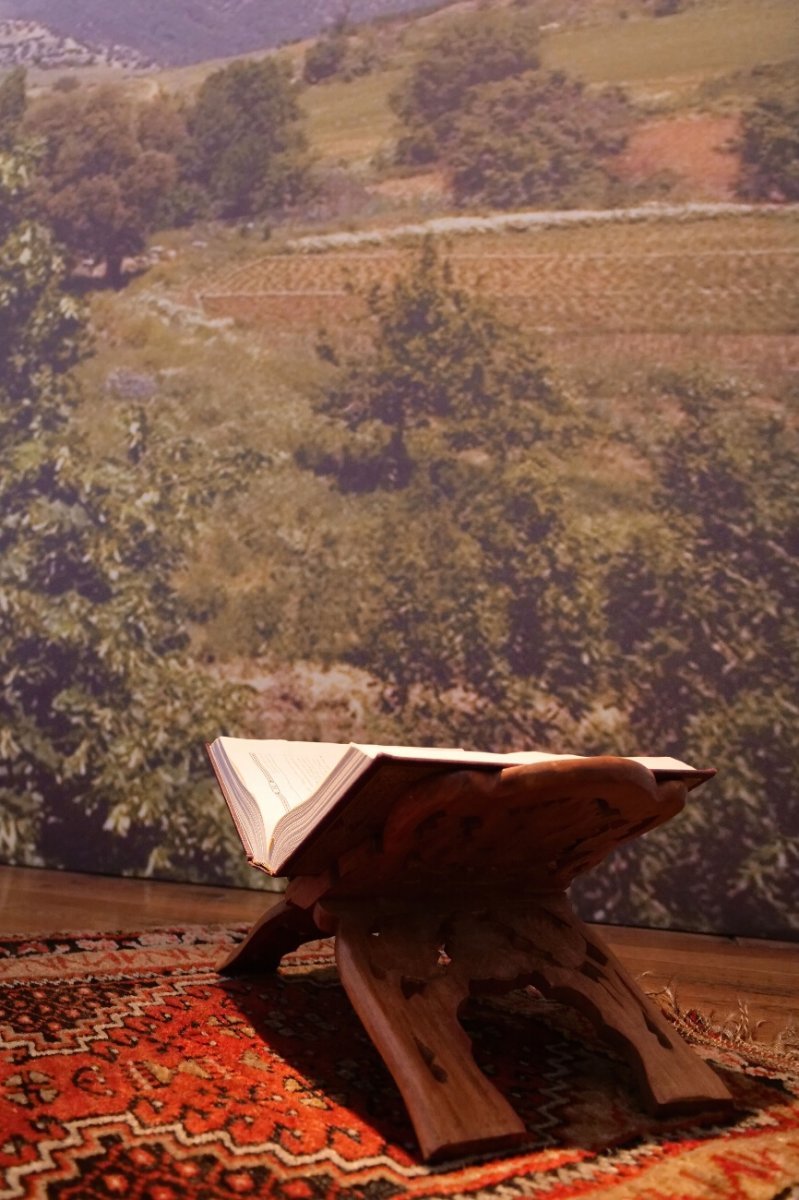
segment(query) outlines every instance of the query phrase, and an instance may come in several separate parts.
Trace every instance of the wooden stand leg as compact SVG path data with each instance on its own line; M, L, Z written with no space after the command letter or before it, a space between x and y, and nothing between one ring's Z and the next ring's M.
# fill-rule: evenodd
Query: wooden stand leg
M305 942L322 937L309 912L282 899L268 910L252 928L243 942L236 946L219 968L220 972L231 975L252 972L268 972L276 969L282 957Z
M660 1116L730 1106L731 1094L719 1076L683 1040L652 1001L639 988L609 948L575 915L565 896L543 902L538 910L523 909L515 917L516 934L530 941L531 982L544 994L574 1007L590 1018L599 1031L623 1054L634 1071L647 1109Z
M336 956L342 983L360 1019L398 1085L415 1128L423 1157L428 1161L478 1150L487 1151L515 1144L525 1136L525 1127L511 1106L482 1073L472 1058L470 1041L458 1020L458 1010L469 993L458 978L436 964L435 932L424 919L395 926L387 924L378 932L373 929L374 912L361 905L340 909L336 937Z
M686 1045L595 934L575 916L564 894L523 900L495 896L481 905L443 904L441 897L412 905L366 900L324 900L317 922L336 931L336 950L341 980L358 1015L396 1081L414 1125L423 1156L429 1160L496 1149L522 1140L525 1130L515 1111L475 1065L469 1040L458 1020L459 1009L469 994L501 992L531 983L548 996L579 1009L625 1055L636 1073L646 1105L658 1115L729 1107L731 1096L721 1079Z
M656 1115L729 1107L731 1096L720 1077L687 1046L600 939L574 913L563 892L523 897L493 890L476 897L428 895L411 902L373 896L321 899L312 910L285 898L268 911L220 968L227 974L276 969L282 956L306 941L335 932L339 976L355 1010L398 1085L415 1129L424 1159L431 1160L496 1150L520 1142L526 1129L511 1105L478 1068L458 1015L468 995L501 992L531 984L549 997L578 1009L625 1056L635 1072L645 1104Z

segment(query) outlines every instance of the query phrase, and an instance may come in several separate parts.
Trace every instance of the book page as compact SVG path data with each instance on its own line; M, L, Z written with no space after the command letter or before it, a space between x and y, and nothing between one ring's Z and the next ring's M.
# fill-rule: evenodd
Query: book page
M675 773L688 773L695 772L696 768L691 767L690 765L680 760L671 757L645 756L636 756L631 760L643 765L654 772Z
M531 751L499 753L442 748L231 738L219 737L208 749L250 861L275 874L286 865L319 825L357 789L360 780L375 768L381 770L405 768L404 787L426 776L431 769L500 768L509 766L582 759L582 755ZM669 757L643 757L628 759L651 769L657 776L681 776L691 788L713 776L714 770L696 771L685 763ZM378 788L375 802L383 802Z
M266 830L271 831L281 817L303 803L313 795L338 764L346 747L336 743L302 742L298 741L221 738L221 742L230 763L247 791L256 801L261 812Z
M357 743L357 748L372 757L384 755L393 759L408 759L429 762L441 762L467 766L471 764L479 766L505 766L519 763L555 761L565 758L580 757L572 754L560 754L536 751L528 751L513 753L476 751L459 748L438 748L406 746L374 745Z

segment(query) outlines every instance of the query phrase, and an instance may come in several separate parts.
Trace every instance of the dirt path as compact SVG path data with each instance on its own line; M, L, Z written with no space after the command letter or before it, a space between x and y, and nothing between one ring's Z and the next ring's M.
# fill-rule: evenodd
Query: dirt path
M288 242L286 247L294 251L310 252L336 247L353 247L361 245L380 245L399 238L422 237L432 234L450 234L499 231L505 229L521 231L530 229L605 223L692 219L728 215L748 215L767 212L799 213L799 204L783 205L754 205L726 202L717 203L647 204L635 207L597 210L580 209L497 213L482 216L453 216L434 218L419 223L398 225L386 228L305 236Z

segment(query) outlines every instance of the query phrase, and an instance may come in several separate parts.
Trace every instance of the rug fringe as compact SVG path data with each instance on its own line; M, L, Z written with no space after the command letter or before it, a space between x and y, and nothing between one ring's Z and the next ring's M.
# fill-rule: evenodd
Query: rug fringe
M799 1028L791 1020L773 1036L767 1040L760 1036L765 1020L753 1020L746 1001L739 999L737 1012L730 1012L720 1020L713 1014L707 1015L691 1007L684 1007L678 995L676 982L672 979L666 986L646 993L659 1004L666 1016L676 1024L686 1039L705 1046L720 1042L754 1060L776 1056L784 1058L793 1070L799 1071Z

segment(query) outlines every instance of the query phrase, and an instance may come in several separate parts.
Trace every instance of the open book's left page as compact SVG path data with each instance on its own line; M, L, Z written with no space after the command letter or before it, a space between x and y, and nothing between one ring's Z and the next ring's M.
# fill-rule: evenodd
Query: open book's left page
M221 737L215 745L221 747L224 757L212 753L215 747L209 748L216 769L223 778L237 811L232 812L249 857L260 863L266 863L273 834L280 819L304 802L317 791L338 765L347 747L337 743L290 741L273 739L267 740Z

